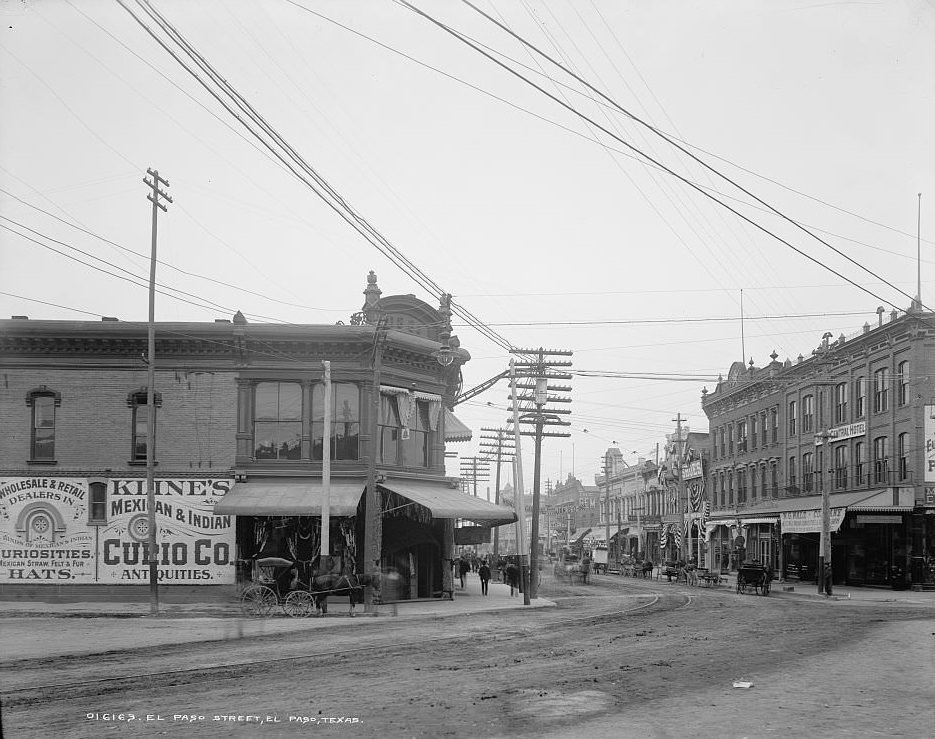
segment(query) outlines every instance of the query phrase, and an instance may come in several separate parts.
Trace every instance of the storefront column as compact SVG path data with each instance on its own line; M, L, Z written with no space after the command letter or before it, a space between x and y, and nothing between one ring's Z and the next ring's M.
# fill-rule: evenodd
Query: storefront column
M453 568L451 564L454 556L454 519L443 519L442 535L441 561L442 569L442 591L445 593L454 593L453 576ZM496 563L491 563L491 569L496 570Z

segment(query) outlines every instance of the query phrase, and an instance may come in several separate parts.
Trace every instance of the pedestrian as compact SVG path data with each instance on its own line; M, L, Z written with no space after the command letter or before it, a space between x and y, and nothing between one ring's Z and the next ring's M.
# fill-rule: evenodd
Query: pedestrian
M466 575L470 570L470 566L467 560L462 557L459 562L459 571L461 588L464 589L466 582Z
M481 564L478 571L482 589L482 594L486 596L488 593L488 585L491 578L491 571L486 559Z
M512 561L507 564L505 571L506 578L510 587L510 595L514 596L516 592L519 592L519 567Z

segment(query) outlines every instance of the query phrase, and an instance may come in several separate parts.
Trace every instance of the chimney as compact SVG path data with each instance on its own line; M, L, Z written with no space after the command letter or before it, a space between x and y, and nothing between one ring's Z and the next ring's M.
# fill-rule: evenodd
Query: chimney
M29 320L29 317L25 315L12 315L10 320Z
M883 317L885 310L883 306L879 306L876 310L878 317L878 326L883 326Z

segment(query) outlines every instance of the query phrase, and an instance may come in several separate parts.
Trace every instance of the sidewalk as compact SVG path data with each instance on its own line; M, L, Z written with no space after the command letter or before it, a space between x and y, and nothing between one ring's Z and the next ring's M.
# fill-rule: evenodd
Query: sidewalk
M483 596L477 573L469 573L463 590L456 579L453 601L441 599L406 601L378 606L376 613L368 614L358 605L353 619L348 618L348 598L330 598L326 617L290 618L277 608L267 617L246 617L241 614L239 601L208 603L161 603L159 616L151 616L149 602L120 602L104 601L86 602L0 601L0 652L4 661L74 655L172 644L285 634L353 625L357 628L373 627L391 619L396 622L430 617L441 618L501 610L554 607L553 601L537 598L525 607L522 593L511 597L508 585L491 582L488 596Z
M830 601L883 602L889 602L925 605L935 608L935 591L894 590L885 588L859 587L844 585L834 585L831 597L819 592L815 582L794 580L781 582L775 579L770 585L770 596L807 597ZM736 588L736 573L722 574L722 584L714 587L728 588L733 592Z

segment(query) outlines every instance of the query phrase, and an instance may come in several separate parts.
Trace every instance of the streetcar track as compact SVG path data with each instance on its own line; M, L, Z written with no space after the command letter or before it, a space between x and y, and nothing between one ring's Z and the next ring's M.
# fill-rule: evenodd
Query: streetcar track
M363 646L320 651L312 653L254 660L201 665L197 667L113 676L69 683L34 684L11 688L0 688L5 706L9 708L40 702L61 702L79 697L98 696L140 688L169 687L241 679L247 674L244 670L292 662L298 666L303 662L383 650L394 651L431 644L462 641L473 638L469 632L455 635L423 638L403 642L385 639ZM591 612L581 616L548 619L534 628L530 626L515 627L498 633L496 639L506 641L530 636L546 628L563 627L575 627L582 623L596 623L633 614L663 603L664 595L650 593L651 600L629 608ZM686 602L671 609L678 610L691 604L691 598L681 594L671 594L686 597Z

